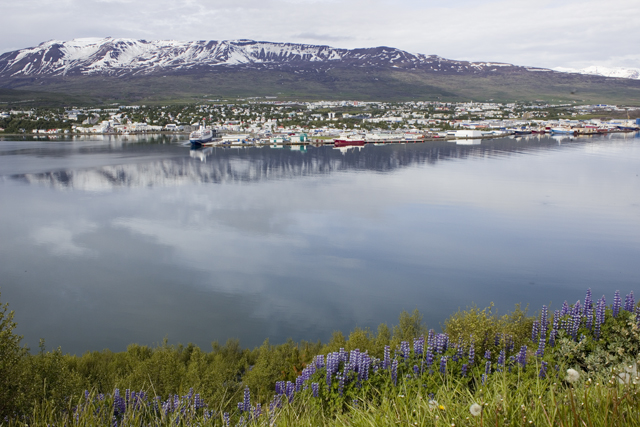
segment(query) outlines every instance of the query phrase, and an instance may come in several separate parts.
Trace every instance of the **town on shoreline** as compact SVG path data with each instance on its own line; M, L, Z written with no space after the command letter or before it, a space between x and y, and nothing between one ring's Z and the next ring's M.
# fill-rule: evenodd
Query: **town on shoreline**
M526 103L465 102L459 103L429 102L387 102L331 101L302 102L267 99L243 99L234 101L217 100L202 104L155 106L136 105L128 106L123 105L95 108L68 108L0 109L0 135L31 135L49 137L64 135L121 135L155 133L170 134L186 134L203 126L215 129L231 142L274 143L333 143L334 138L351 133L369 135L367 142L404 140L417 141L441 138L480 138L522 133L551 133L551 129L560 129L557 133L568 133L579 135L636 130L640 129L640 107L601 104L593 105Z

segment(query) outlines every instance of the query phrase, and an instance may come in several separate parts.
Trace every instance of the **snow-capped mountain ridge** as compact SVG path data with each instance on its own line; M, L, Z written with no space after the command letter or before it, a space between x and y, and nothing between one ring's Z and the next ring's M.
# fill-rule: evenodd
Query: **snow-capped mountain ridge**
M248 40L214 41L151 41L115 38L87 38L68 41L47 41L35 47L7 53L0 56L0 77L9 77L84 75L144 75L158 72L186 70L202 67L247 66L265 67L276 66L288 66L307 67L316 65L329 66L378 66L450 72L476 72L515 67L510 64L487 62L474 63L463 61L448 60L435 55L412 54L395 48L385 47L354 49L342 49L316 45L264 42Z
M560 67L555 68L556 71L581 74L620 78L635 79L640 79L640 69L636 68L616 68L597 66L591 66L581 69L566 68Z

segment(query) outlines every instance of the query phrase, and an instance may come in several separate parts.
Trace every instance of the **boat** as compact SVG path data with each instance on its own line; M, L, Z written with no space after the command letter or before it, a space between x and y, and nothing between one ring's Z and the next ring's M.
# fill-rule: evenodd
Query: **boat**
M550 129L551 133L554 134L564 134L575 135L576 133L575 129L564 127L555 127Z
M216 135L215 130L207 128L201 125L200 128L190 133L189 140L192 146L197 147L207 143L211 142Z
M357 146L365 146L365 139L362 135L356 134L350 134L348 135L342 135L338 138L334 140L334 147Z

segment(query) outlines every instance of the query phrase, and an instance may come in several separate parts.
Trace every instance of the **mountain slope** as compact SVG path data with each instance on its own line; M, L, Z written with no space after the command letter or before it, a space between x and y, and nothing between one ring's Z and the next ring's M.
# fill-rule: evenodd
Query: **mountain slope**
M34 47L0 55L0 88L35 92L51 92L84 100L88 103L105 102L192 102L209 98L263 96L338 99L350 98L392 100L424 99L429 100L543 100L640 104L640 81L565 73L541 68L524 67L501 63L455 61L432 55L414 54L390 47L347 49L301 44L263 42L247 40L225 41L151 41L107 38L103 39L78 39L66 42L49 41ZM9 102L0 92L0 101ZM17 92L11 92L14 100Z

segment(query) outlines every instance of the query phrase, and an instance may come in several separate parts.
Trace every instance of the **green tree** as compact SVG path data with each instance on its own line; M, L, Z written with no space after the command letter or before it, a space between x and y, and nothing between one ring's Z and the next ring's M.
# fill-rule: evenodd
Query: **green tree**
M17 409L24 394L22 389L23 377L22 361L28 350L20 345L22 336L17 335L13 332L17 324L13 321L14 315L14 311L8 311L8 303L0 304L0 419L15 412Z

